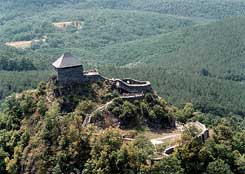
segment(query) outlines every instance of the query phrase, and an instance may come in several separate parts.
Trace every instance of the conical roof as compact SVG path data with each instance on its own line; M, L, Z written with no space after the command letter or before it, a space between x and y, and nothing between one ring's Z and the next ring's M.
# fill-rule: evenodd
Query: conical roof
M64 53L61 57L56 60L52 65L56 68L67 68L71 67L80 66L82 65L79 60L78 60L71 55L71 53Z

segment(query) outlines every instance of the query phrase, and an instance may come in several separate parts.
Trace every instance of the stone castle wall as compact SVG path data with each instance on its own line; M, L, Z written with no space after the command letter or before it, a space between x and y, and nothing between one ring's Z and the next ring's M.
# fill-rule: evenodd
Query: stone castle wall
M62 83L63 84L67 84L75 82L81 82L83 79L83 68L82 66L78 66L78 67L67 68L57 69L56 70L58 74L57 78L58 82Z
M122 91L128 93L143 93L150 92L153 90L149 81L141 81L128 78L124 79L108 79L104 77L96 71L84 72L83 73L83 69L82 65L77 67L66 68L58 69L56 70L58 74L57 78L58 82L65 85L66 84L78 83L95 82L109 80L115 88L116 88L120 91Z
M197 122L194 123L202 130L200 134L199 133L197 137L199 141L203 143L209 138L209 132L208 128L205 128L207 127L203 124L197 121ZM168 156L173 153L176 147L178 147L178 145L173 145L175 146L172 146L166 149L165 150L163 153L165 156Z
M129 93L144 93L152 91L151 85L150 82L146 81L139 81L131 79L122 79L124 80L118 79L114 79L111 81L115 84L114 85L117 89L125 91Z
M147 84L147 81L141 81L129 78L124 78L126 79L122 79L122 81L128 84L135 85L143 85Z
M97 72L85 72L84 75L84 81L91 82L95 82L107 80Z

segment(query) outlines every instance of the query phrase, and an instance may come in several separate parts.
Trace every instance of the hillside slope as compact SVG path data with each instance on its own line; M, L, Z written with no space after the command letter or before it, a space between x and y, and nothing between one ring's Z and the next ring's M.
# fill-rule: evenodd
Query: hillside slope
M12 7L18 7L19 14L23 15L25 7L28 11L34 9L37 11L48 10L46 9L61 7L69 7L83 9L93 8L114 9L134 10L145 11L151 11L160 13L165 14L169 14L188 17L203 19L210 19L215 20L224 18L234 16L244 15L245 7L245 2L241 0L178 0L122 0L88 0L84 1L74 0L35 0L21 0L10 0L6 3L4 0L0 0L0 4L4 4L0 8L2 11L9 10L11 11Z
M48 84L41 83L37 89L25 91L7 98L3 105L3 112L0 112L0 172L8 174L13 173L31 173L47 173L47 171L56 171L55 166L60 166L61 173L70 173L79 171L80 174L85 168L85 163L89 160L91 147L89 142L105 131L103 129L115 127L118 131L117 138L123 143L123 133L131 129L136 136L137 134L135 130L146 127L153 128L158 128L175 127L175 117L178 115L187 119L192 116L193 109L191 105L183 111L168 105L165 100L160 98L152 93L147 94L140 100L127 101L122 99L120 95L114 91L112 84L107 80L103 82L93 83L74 83L67 86L59 86L53 77ZM88 115L92 115L93 124L85 125L83 123ZM108 109L105 108L105 112L99 109L108 104ZM115 124L110 124L108 120L114 120ZM13 143L9 143L13 137ZM109 143L109 139L103 142ZM66 152L62 150L69 150Z
M189 71L180 69L172 68L169 69L163 66L159 65L144 65L131 68L127 67L121 68L111 66L109 67L101 67L101 71L103 71L103 74L109 75L112 77L119 77L123 78L130 77L137 79L147 80L151 81L152 85L159 95L162 96L172 103L172 104L180 106L187 102L192 102L195 107L205 112L213 113L219 115L226 115L231 112L236 113L241 115L245 115L245 111L244 107L245 103L245 97L244 82L235 81L216 78L214 77L204 76L200 73L189 72Z
M47 79L46 73L40 73L41 71L51 69L51 64L59 55L65 51L69 51L76 55L85 64L95 66L98 62L94 61L99 48L117 43L150 37L156 35L169 32L174 30L196 24L196 22L190 19L150 12L131 11L121 10L99 9L77 9L68 5L60 4L60 7L53 8L52 4L45 7L45 11L39 10L35 10L36 6L29 4L32 11L30 12L22 10L11 11L11 4L3 3L9 8L4 9L0 15L0 36L0 60L1 64L0 69L1 73L0 82L0 100L9 94L33 87L33 84L37 85L37 81L32 81L32 85L28 85L31 79L28 77L30 73L25 71L31 69L23 66L33 65L34 67L30 70L35 70L39 76L38 81ZM19 50L4 46L5 42L27 40L41 40L45 38L45 42L35 42L32 47L24 50ZM71 27L65 32L53 26L52 23L58 21L81 21L83 24L81 29L77 31L74 27ZM9 73L13 73L17 74L22 70L17 81L15 78L10 78ZM23 60L27 60L24 65L20 64ZM15 67L19 63L18 68Z
M131 76L135 78L151 80L153 85L160 95L167 97L167 99L175 104L181 104L185 101L190 101L199 107L206 111L215 111L215 113L221 113L228 112L244 113L243 105L245 104L244 82L245 78L245 63L244 59L245 55L245 33L243 32L245 28L244 17L240 17L212 23L205 25L197 26L171 33L156 36L149 38L106 47L98 53L97 60L109 64L116 64L125 68L105 69L105 73L126 77Z
M133 40L141 38L145 38L150 36L169 32L184 27L196 24L194 20L187 18L182 18L177 16L160 14L151 12L147 12L123 10L97 9L87 9L83 10L70 8L69 7L65 9L61 8L51 9L44 12L46 13L39 12L30 16L9 20L2 25L0 32L4 36L0 38L2 42L23 40L39 39L43 36L47 36L47 43L45 47L51 48L55 47L64 48L64 46L74 48L82 47L85 48L95 48L99 46L104 46L110 44ZM62 32L53 26L52 27L52 22L61 22L64 21L79 21L83 22L81 29L77 31L73 28L69 28L67 32ZM18 28L12 26L14 25L19 25ZM56 43L57 39L61 43Z
M155 64L178 69L189 70L196 72L200 71L202 68L206 68L212 74L217 76L228 73L233 73L239 75L243 75L245 70L245 64L244 60L245 54L245 33L243 32L245 28L245 18L240 17L212 23L206 25L196 26L181 30L171 33L159 35L154 37L121 44L116 44L105 48L98 53L98 60L102 59L103 61L107 60L107 63L117 64L122 66L123 65L139 63Z
M153 11L160 12L158 13L171 14L181 16L186 16L197 18L216 19L220 19L233 16L243 15L244 13L245 5L244 1L240 0L153 0L155 1L149 0L129 0L130 4L131 7L134 8L142 10Z
M75 83L64 86L57 85L55 77L46 84L41 82L37 89L25 91L7 98L3 104L3 109L0 113L0 172L6 174L50 174L74 173L93 174L98 172L102 174L149 173L167 173L171 167L171 173L179 173L183 174L202 173L210 170L209 164L216 164L215 159L229 161L225 170L229 173L243 174L244 134L243 127L245 121L238 117L215 119L211 121L209 115L194 111L192 104L188 103L181 109L171 106L163 99L152 93L145 94L143 98L135 100L124 100L120 94L115 92L109 81L94 83ZM208 131L205 126L199 123L184 123L199 119L212 125L214 130L210 139L204 142L208 135ZM174 153L167 157L163 155L166 148L178 144ZM88 115L93 115L91 124L84 124ZM186 125L174 128L176 119ZM222 171L221 167L215 170ZM223 153L216 153L222 151Z

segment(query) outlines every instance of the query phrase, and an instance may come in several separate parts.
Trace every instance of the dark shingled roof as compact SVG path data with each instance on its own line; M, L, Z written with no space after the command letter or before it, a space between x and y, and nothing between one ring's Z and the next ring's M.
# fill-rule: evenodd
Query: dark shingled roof
M52 65L56 68L67 68L72 67L79 66L83 65L79 62L81 61L79 61L70 54L72 53L64 53L61 57L56 60Z

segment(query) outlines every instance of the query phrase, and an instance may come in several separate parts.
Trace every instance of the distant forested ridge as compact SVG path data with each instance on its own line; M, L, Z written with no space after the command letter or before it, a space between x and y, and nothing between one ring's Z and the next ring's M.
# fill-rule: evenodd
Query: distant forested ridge
M46 173L59 174L64 173L103 174L124 173L205 174L245 174L245 120L245 0L239 0L0 0L0 173L7 174L34 173L41 174ZM85 70L96 69L104 76L110 78L132 78L150 81L154 90L154 94L147 94L142 101L122 101L117 92L108 87L106 83L84 84L79 88L75 85L70 87L67 93L58 97L53 95L58 89L55 83L46 83L54 74L51 63L65 52L70 52L80 60ZM206 125L210 130L210 138L203 143L196 138L198 130L192 127L185 129L178 147L172 156L164 158L157 162L149 163L149 161L159 155L167 147L165 143L157 147L152 145L148 136L141 136L146 131L151 131L154 126L164 126L168 120L176 120L182 124L198 121ZM5 43L16 43L16 41L26 41L31 44L25 48L8 47ZM106 128L107 124L115 119L120 121L116 127L122 126L126 129ZM94 125L82 126L86 118L91 114ZM113 103L103 112L97 109L109 102ZM73 25L58 27L52 23L67 22ZM130 137L125 143L125 137Z
M192 17L201 18L220 19L226 17L235 16L244 14L245 5L244 1L240 0L204 0L206 1L198 0L153 0L155 1L147 0L143 0L145 1L139 0L35 0L37 1L31 0L22 0L24 1L19 0L13 1L15 0L9 0L8 2L3 4L3 7L7 7L11 8L14 4L15 5L21 8L26 7L25 6L34 8L57 7L62 7L62 5L74 5L80 8L105 8L118 9L133 10L148 11L152 11L165 14L171 14L181 16L188 16Z
M85 68L99 68L107 76L130 76L145 80L150 80L159 94L167 98L173 104L181 105L189 100L204 111L212 111L220 114L232 112L244 114L243 106L245 101L244 92L245 67L244 56L244 37L245 22L243 15L245 11L245 2L240 0L233 1L209 0L205 1L197 0L166 0L146 1L136 0L86 0L82 1L76 0L59 0L49 1L39 0L35 1L29 0L12 0L6 1L0 0L0 58L1 82L0 87L1 99L12 93L36 86L39 80L47 80L51 71L51 63L62 53L68 51L80 58ZM5 43L15 41L34 41L31 47L24 50L6 47ZM55 27L52 22L81 21L81 29L72 26L67 27L65 31ZM32 81L31 73L38 74L36 79Z

